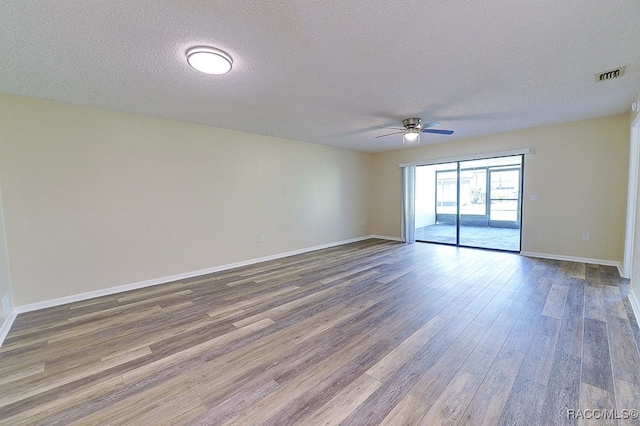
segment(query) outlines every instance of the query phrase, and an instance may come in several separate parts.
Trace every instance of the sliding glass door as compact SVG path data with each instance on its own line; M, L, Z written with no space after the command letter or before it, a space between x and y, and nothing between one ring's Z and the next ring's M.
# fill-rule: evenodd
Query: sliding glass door
M520 251L521 197L523 155L454 162L416 167L416 240L420 241L512 251Z

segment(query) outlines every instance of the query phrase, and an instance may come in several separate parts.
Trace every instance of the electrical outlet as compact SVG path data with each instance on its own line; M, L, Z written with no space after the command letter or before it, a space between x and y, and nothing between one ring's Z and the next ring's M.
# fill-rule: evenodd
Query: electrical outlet
M538 194L531 194L530 196L530 200L533 201L538 201L539 199L539 198Z
M583 233L583 240L587 241L590 240L590 233Z
M259 242L264 242L265 240L265 236L263 235L259 235Z

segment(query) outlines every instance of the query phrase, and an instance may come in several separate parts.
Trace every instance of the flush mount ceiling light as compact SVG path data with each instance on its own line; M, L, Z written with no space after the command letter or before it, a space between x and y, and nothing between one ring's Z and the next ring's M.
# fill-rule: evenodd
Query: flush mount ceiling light
M209 74L225 74L231 70L233 61L230 55L225 52L215 48L199 46L201 47L193 47L187 51L187 60L190 66L201 72Z

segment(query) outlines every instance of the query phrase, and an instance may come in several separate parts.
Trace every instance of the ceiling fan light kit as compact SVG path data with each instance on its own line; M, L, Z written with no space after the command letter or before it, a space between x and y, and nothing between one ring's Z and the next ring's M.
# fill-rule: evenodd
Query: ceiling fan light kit
M403 136L403 143L411 143L415 142L419 143L420 139L420 133L418 128L407 128Z

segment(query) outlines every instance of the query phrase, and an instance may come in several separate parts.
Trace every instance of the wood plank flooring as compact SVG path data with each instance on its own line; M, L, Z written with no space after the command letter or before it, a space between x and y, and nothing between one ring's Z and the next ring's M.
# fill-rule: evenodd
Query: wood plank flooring
M0 424L53 424L326 425L421 425L444 424L483 425L640 424L638 419L621 418L640 407L639 328L626 298L630 285L611 267L528 258L513 254L418 243L411 245L379 240L369 240L191 279L19 315L0 350ZM614 417L595 421L584 417L596 415Z

